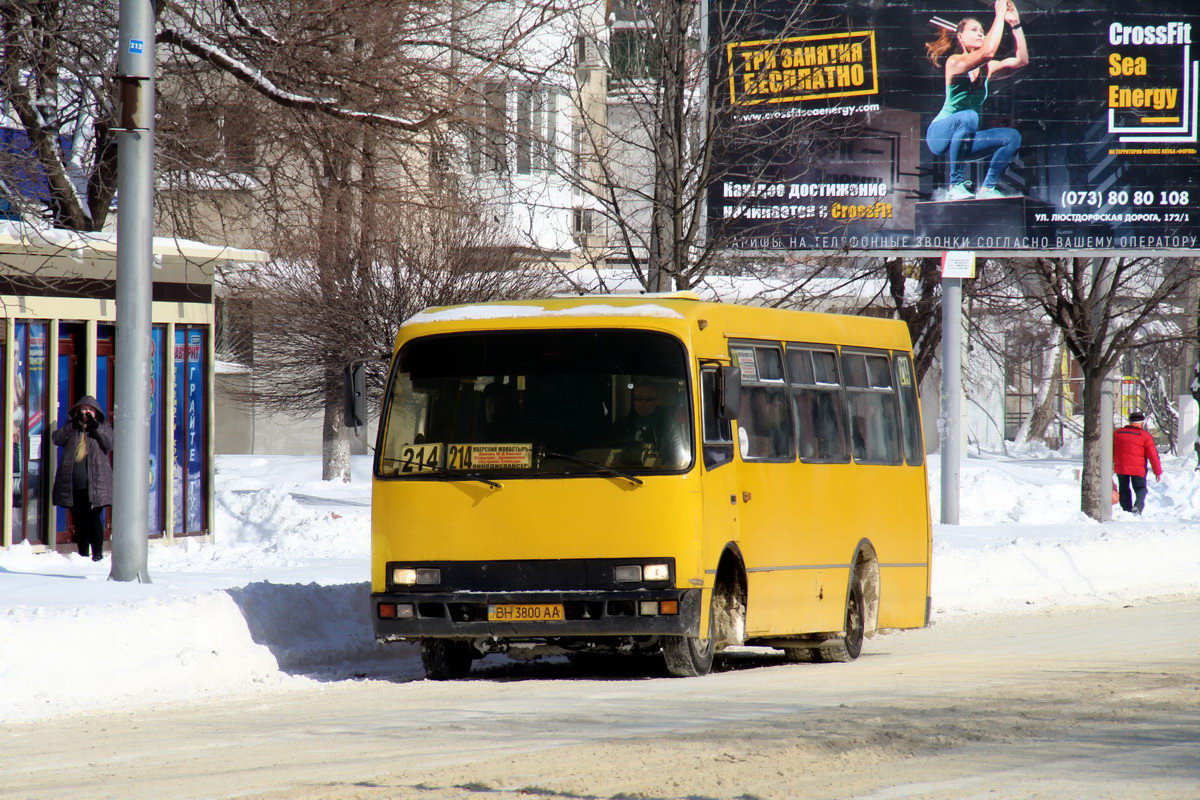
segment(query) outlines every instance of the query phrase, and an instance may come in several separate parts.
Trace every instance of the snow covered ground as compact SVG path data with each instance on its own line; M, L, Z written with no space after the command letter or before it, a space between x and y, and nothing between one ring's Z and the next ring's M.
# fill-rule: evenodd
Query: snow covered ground
M93 709L310 687L324 682L359 678L417 679L423 674L414 652L407 646L378 647L373 641L368 616L370 462L356 457L351 484L320 482L318 458L223 456L218 457L216 542L150 546L148 585L108 582L109 558L98 564L73 554L35 553L24 545L0 552L0 721L27 720ZM1145 515L1140 520L1117 510L1114 523L1097 524L1078 512L1078 457L1032 450L1016 456L969 458L962 466L962 526L934 528L934 619L1010 610L1031 611L1067 606L1122 604L1153 597L1200 595L1200 474L1180 460L1167 459L1164 484L1152 484ZM929 480L935 520L940 503L937 456L930 459Z

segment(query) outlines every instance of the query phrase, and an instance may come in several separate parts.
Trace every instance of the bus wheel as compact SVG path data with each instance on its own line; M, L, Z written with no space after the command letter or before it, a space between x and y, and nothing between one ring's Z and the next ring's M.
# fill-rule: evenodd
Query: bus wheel
M856 572L853 577L848 597L844 628L844 633L828 640L815 650L816 660L824 662L847 662L855 660L861 653L864 639L866 622L863 583L862 577Z
M426 672L426 677L433 680L448 680L464 678L469 674L474 656L474 649L469 642L449 639L426 639L421 641L421 659Z
M673 677L696 677L708 674L712 670L716 648L713 636L713 626L714 614L710 608L708 636L704 638L685 636L664 636L661 640L661 647L667 671Z
M815 648L788 648L783 650L783 659L785 663L809 663L817 660L819 651Z

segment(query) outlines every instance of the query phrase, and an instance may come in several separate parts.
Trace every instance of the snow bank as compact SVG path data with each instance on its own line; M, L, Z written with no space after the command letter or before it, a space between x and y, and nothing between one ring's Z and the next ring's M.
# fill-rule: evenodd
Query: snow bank
M151 546L149 585L108 582L109 560L97 564L73 554L35 553L27 545L0 552L0 721L24 720L85 710L303 687L363 676L408 680L423 675L413 648L374 644L368 614L370 460L355 456L350 484L319 481L319 458L220 456L214 541ZM935 526L933 581L935 621L955 615L1131 602L1159 596L1200 595L1200 475L1182 460L1166 460L1167 482L1152 486L1143 518L1118 511L1113 523L1098 524L1078 512L1078 458L1041 451L1006 457L967 458L962 465L962 526ZM936 455L929 464L932 509L937 517L940 479Z
M98 564L74 554L36 553L26 544L0 554L0 720L22 720L84 710L227 695L232 690L277 690L366 673L379 676L417 678L421 672L413 650L405 646L383 648L374 643L368 613L370 459L354 458L352 484L320 482L318 458L221 456L218 461L214 543L184 540L174 545L151 545L149 552L150 585L107 582L109 559Z
M960 526L935 525L932 592L936 614L987 613L1020 609L1123 603L1148 598L1197 594L1200 590L1200 476L1189 459L1164 459L1165 475L1161 485L1151 482L1144 515L1140 518L1114 507L1114 521L1102 525L1079 511L1080 461L1043 449L1035 451L1041 458L967 458L960 473ZM938 456L929 457L930 504L935 521L940 509L940 467Z

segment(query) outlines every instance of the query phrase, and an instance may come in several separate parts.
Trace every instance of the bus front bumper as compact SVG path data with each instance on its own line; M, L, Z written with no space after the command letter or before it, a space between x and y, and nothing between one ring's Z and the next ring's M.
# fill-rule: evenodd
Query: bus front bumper
M701 589L669 589L658 591L484 592L426 593L376 593L371 595L371 610L376 638L380 641L435 637L485 637L531 639L566 637L679 635L698 635L702 594ZM540 606L561 605L564 619L548 621L507 621L489 620L489 606ZM677 614L647 614L648 604L661 605L662 601L677 602ZM412 617L403 618L384 616L380 609L381 603L385 608L411 606Z

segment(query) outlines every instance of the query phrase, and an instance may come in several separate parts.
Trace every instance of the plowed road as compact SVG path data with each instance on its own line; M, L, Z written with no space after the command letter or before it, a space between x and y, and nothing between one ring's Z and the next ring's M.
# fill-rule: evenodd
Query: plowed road
M507 800L538 798L907 798L1087 798L1200 798L1200 612L1196 602L1163 602L1120 608L942 622L926 630L875 637L857 663L788 665L765 655L733 654L712 677L686 680L586 673L564 663L484 667L464 682L332 681L307 690L266 693L197 705L75 717L0 728L0 798L157 800L193 798Z

